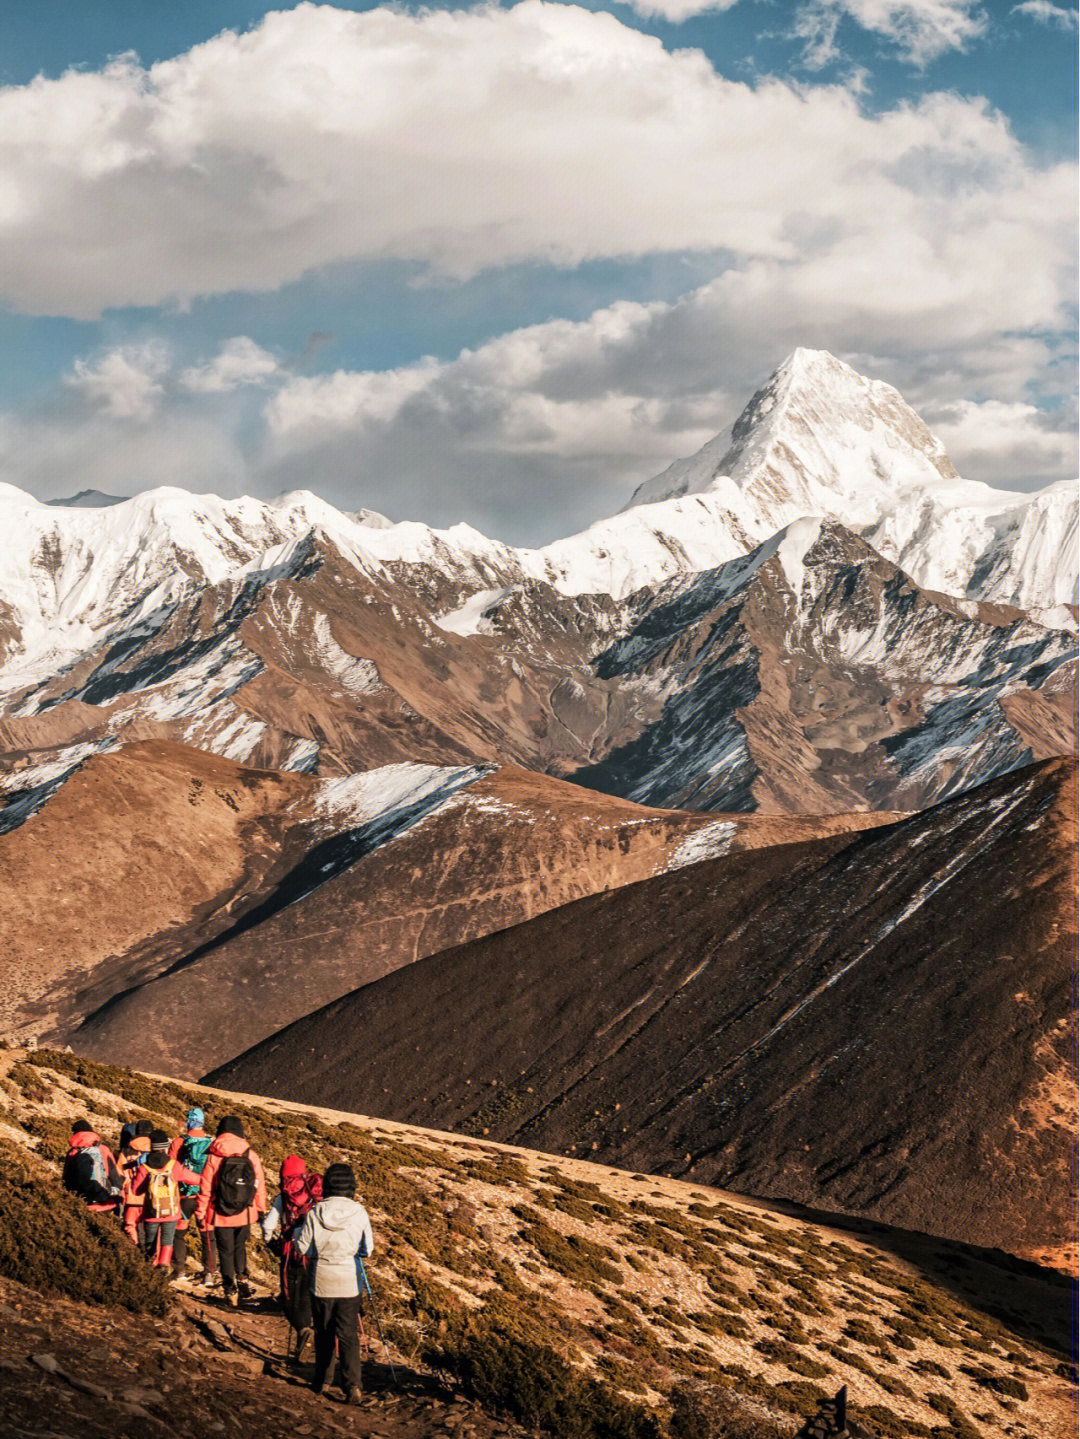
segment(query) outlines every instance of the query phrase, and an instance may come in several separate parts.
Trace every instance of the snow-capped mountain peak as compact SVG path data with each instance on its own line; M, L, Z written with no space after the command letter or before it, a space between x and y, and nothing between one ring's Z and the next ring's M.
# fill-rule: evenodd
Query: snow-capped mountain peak
M1076 488L1060 484L1038 494L1000 490L959 476L940 441L891 385L863 376L828 352L797 348L744 408L732 429L638 488L628 510L698 494L721 502L755 544L804 515L837 518L927 588L1039 609L1077 602Z

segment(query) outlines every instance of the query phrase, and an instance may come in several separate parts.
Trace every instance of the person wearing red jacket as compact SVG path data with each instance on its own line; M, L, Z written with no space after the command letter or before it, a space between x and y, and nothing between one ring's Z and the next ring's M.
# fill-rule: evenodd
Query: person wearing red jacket
M202 1173L195 1217L197 1225L213 1229L225 1300L232 1307L237 1307L241 1295L248 1297L246 1248L251 1226L267 1209L265 1175L259 1157L246 1140L240 1118L227 1115L220 1121Z
M120 1203L124 1232L138 1248L143 1248L145 1243L145 1231L142 1224L143 1201L132 1196L131 1187L149 1151L153 1126L150 1121L142 1120L134 1123L125 1124L121 1131L121 1145L118 1157L118 1163L123 1179Z
M79 1120L74 1125L63 1169L62 1181L65 1188L85 1200L88 1209L97 1212L116 1212L122 1185L122 1176L113 1153L87 1120Z
M198 1184L200 1176L169 1155L170 1136L163 1130L155 1130L150 1137L151 1146L131 1185L131 1196L143 1202L142 1219L145 1235L144 1246L147 1256L154 1259L155 1267L171 1267L176 1231L182 1217L180 1184Z
M184 1133L175 1137L170 1146L170 1156L178 1160L200 1177L205 1166L212 1140L205 1128L205 1112L200 1106L193 1106L187 1111ZM182 1218L177 1230L173 1258L173 1266L177 1279L185 1276L187 1252L186 1230L193 1219L198 1202L199 1184L184 1184L181 1188L181 1202ZM209 1290L216 1284L216 1253L213 1229L198 1227L200 1236L203 1262L202 1272L197 1282Z

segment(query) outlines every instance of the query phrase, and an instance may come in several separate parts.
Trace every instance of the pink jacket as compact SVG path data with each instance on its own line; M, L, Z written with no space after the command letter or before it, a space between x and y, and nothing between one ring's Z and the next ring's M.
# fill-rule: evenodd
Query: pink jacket
M152 1171L160 1173L164 1168L171 1168L171 1176L176 1183L199 1184L200 1176L176 1160L168 1160L166 1166L155 1168L145 1164L140 1167L130 1186L131 1201L137 1201L145 1194L144 1206L149 1203L148 1189ZM146 1213L144 1207L143 1218L144 1222L155 1222L178 1221L182 1220L182 1213L178 1206L175 1213L153 1217Z
M267 1207L265 1177L260 1159L247 1140L226 1132L216 1137L209 1150L206 1165L199 1179L200 1189L195 1215L197 1224L224 1227L237 1227L254 1224ZM225 1157L245 1153L249 1153L256 1179L256 1193L254 1203L236 1215L217 1215L214 1205L217 1174Z

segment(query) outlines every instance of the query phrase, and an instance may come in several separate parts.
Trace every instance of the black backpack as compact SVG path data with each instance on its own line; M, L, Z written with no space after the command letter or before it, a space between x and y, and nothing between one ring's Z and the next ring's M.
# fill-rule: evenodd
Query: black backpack
M240 1214L254 1202L256 1191L256 1179L254 1167L250 1157L250 1148L246 1148L241 1154L224 1156L216 1178L214 1205L216 1212L226 1218Z
M65 1180L67 1187L73 1190L89 1203L100 1204L113 1202L121 1187L121 1178L113 1165L107 1161L100 1145L96 1144L87 1147L74 1154L69 1179Z

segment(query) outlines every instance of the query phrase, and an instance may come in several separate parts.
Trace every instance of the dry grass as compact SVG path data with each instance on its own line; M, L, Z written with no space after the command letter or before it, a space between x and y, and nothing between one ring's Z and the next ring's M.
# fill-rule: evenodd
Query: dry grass
M654 1415L682 1436L697 1414L735 1410L739 1424L788 1428L845 1383L857 1417L888 1436L1063 1436L1071 1432L1072 1386L1058 1370L1062 1357L1018 1340L1001 1321L970 1307L884 1253L850 1237L680 1184L401 1126L176 1084L47 1051L8 1055L5 1124L24 1149L57 1158L56 1136L83 1113L111 1135L119 1116L148 1114L172 1128L196 1099L213 1117L236 1112L271 1174L285 1152L298 1151L315 1167L343 1158L353 1165L374 1220L379 1252L373 1268L389 1330L403 1355L448 1366L478 1396L495 1405L525 1394L518 1416L564 1433L648 1435ZM538 1405L546 1382L568 1407L559 1416Z

